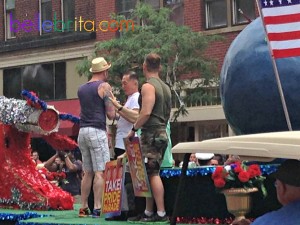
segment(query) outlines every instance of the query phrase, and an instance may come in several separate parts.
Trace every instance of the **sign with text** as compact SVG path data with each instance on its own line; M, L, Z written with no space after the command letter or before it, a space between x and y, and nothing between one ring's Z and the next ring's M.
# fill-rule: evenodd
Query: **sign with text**
M130 170L130 175L131 175L134 192L135 196L144 197L152 197L152 195L146 170L142 155L140 146L139 139L138 137L133 137L131 142L126 138L124 138L124 142L128 159L129 166Z
M105 185L102 202L102 213L106 214L106 216L116 216L121 214L121 207L122 193L124 189L124 186L125 168L123 164L119 164L118 165L117 160L115 160L106 163L104 175L105 179Z

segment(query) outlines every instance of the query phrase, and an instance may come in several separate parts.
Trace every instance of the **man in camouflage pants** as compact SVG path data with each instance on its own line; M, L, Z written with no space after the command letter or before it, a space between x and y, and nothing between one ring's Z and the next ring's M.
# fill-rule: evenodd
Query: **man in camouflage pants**
M141 147L144 160L152 191L153 198L146 198L146 208L143 214L133 218L129 218L128 221L153 222L170 222L165 212L164 197L164 189L162 181L159 175L160 166L166 149L168 144L168 139L166 131L166 127L170 116L171 106L171 93L170 89L159 77L159 72L161 68L160 60L160 56L151 52L150 54L146 56L143 66L143 72L147 80L147 81L142 87L139 101L140 107L140 111L139 116L127 138L133 137L137 129L141 128L142 133L141 136ZM154 201L158 211L154 214Z

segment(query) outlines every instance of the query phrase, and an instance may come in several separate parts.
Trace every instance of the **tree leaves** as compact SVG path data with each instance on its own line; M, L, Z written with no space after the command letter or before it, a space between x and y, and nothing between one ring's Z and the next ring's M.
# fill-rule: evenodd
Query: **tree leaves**
M127 31L124 23L122 31L119 31L120 37L105 41L97 42L94 53L98 56L103 56L112 63L112 67L109 72L113 84L119 89L121 85L117 81L116 77L120 77L121 74L129 70L133 70L142 76L142 66L145 56L151 52L158 53L162 59L162 65L161 78L168 83L172 90L176 91L183 90L182 82L177 82L182 79L182 75L191 74L191 80L198 79L201 81L193 92L192 96L187 95L184 100L184 103L188 101L193 102L199 100L197 96L201 97L204 93L201 89L217 84L216 80L218 79L216 67L216 63L205 56L204 52L209 43L220 38L216 36L208 36L198 32L193 32L190 27L184 26L178 26L169 19L171 11L167 8L163 8L156 10L147 4L139 3L132 12L130 18L125 18L134 21L134 25L129 25ZM180 115L187 115L187 111L182 103L179 95L176 94L179 107L177 112L173 116L174 121ZM88 76L91 75L85 70L88 70L88 63L85 60L77 65L77 70L80 74ZM124 16L112 14L113 19L120 21L125 19Z

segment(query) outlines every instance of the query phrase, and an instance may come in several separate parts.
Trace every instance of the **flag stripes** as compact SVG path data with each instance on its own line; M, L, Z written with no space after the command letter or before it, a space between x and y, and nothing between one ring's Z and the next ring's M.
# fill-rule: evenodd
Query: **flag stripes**
M296 31L294 32L290 32L274 33L270 33L269 32L268 37L270 41L274 41L291 40L300 39L300 31Z
M278 58L293 57L300 56L300 0L260 0L260 5L263 19L266 29L271 48L274 58Z

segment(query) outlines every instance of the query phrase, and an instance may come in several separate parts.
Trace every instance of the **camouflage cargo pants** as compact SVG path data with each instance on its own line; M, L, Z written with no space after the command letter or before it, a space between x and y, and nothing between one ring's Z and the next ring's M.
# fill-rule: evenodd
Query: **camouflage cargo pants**
M160 166L162 162L164 154L168 144L168 139L165 126L164 128L150 129L143 129L142 132L140 140L142 153L143 155L146 168L148 176L154 175L158 175L159 174Z

